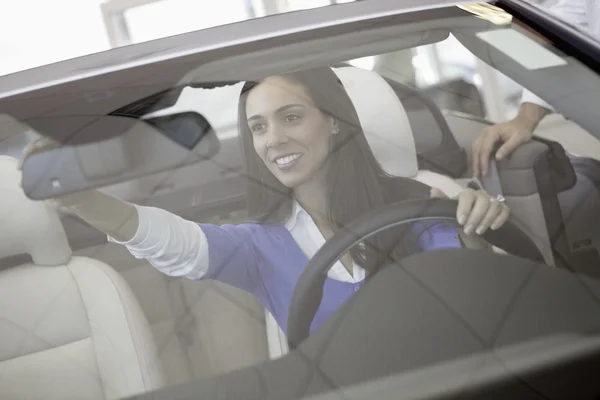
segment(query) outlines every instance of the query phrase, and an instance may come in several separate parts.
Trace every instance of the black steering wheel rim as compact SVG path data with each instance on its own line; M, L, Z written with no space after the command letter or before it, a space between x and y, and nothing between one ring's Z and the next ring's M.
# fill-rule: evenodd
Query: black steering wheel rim
M338 232L319 249L303 271L294 290L288 316L288 343L291 350L308 337L311 324L320 305L327 273L331 267L339 258L343 254L359 242L381 231L398 225L427 220L456 220L457 200L431 198L430 199L402 201L390 204L368 213L351 222L342 230ZM539 262L544 262L543 255L529 236L509 220L499 229L495 231L489 230L482 236L489 242L513 255Z

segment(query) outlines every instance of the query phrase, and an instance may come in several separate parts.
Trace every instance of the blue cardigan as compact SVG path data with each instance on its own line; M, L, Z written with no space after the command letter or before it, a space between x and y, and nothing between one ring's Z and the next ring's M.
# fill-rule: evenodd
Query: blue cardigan
M207 237L209 248L209 271L201 278L218 280L253 294L274 317L282 329L287 335L287 326L288 310L294 289L301 273L308 263L308 259L283 224L267 225L256 223L245 223L237 225L225 225L199 224ZM427 223L412 223L411 228L418 238L418 249L412 249L409 253L445 249L454 249L462 247L458 238L458 228L443 223L437 224ZM325 283L322 301L311 327L311 334L355 292L359 290L364 281L359 283L350 283L327 278Z

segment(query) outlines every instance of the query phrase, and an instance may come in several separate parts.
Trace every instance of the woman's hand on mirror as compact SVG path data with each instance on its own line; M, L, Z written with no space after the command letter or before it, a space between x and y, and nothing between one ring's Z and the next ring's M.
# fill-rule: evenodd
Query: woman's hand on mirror
M24 149L18 165L18 169L21 170L25 161L29 156L58 148L62 145L58 142L48 137L41 137L32 141L26 145ZM94 191L92 190L88 190L65 195L60 197L54 198L50 202L56 207L68 207L90 201ZM22 182L19 182L19 183L22 188Z
M46 137L42 137L32 141L26 145L24 149L18 165L18 169L21 170L26 159L33 154L42 152L57 148L61 145L56 141L52 139Z
M474 234L481 235L485 233L488 229L497 230L507 222L510 215L510 211L506 204L483 190L463 189L455 199L458 200L458 204L456 217L459 224L463 227L464 233L469 235ZM431 197L437 197L442 198L446 197L442 191L436 188L432 188L431 193Z

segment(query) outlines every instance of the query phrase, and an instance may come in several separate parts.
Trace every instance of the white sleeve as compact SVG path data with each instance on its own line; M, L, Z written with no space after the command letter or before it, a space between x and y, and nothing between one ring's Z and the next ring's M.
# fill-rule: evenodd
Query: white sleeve
M589 29L589 19L587 3L586 2L590 0L561 0L546 9L561 19L583 30ZM546 102L528 90L524 89L521 100L521 104L527 102L536 104L554 112L554 108Z
M136 259L145 259L162 273L171 276L183 276L193 279L200 279L208 270L209 254L208 244L206 236L198 224L194 223L162 209L135 205L139 218L138 230L132 239L126 242L120 242L108 236L108 241L124 245Z
M521 104L525 103L526 102L535 104L545 108L549 110L554 111L554 108L549 104L528 90L527 89L523 89L522 97L521 100Z

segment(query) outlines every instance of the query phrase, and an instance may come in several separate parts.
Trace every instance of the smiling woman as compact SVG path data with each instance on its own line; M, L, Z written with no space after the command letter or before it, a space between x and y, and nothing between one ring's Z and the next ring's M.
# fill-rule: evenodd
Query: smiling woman
M544 87L546 97L570 108L574 120L596 127L597 113L584 111L595 107L597 74L551 46L543 48L564 62L534 70L522 57L543 61L539 47L529 47L528 34L513 24L496 25L456 7L424 6L423 0L380 0L279 15L147 43L1 79L0 110L49 138L54 134L80 136L77 146L66 141L49 151L41 140L25 149L22 189L13 184L12 191L59 204L59 215L74 253L105 262L124 276L148 319L168 385L212 376L280 356L266 345L277 330L281 342L293 344L283 359L264 363L272 373L250 381L286 398L330 385L303 385L318 377L301 356L323 368L336 386L424 368L495 347L505 339L520 343L536 329L538 319L518 313L530 298L546 323L553 314L560 314L561 329L567 324L561 313L591 321L600 315L596 309L583 313L575 307L556 307L554 284L513 301L514 293L544 274L542 265L519 266L519 251L494 240L495 234L514 244L526 243L521 236L505 234L513 223L523 229L551 264L554 255L551 230L562 225L547 214L559 191L572 186L572 167L559 146L535 140L496 168L499 188L493 196L475 186L468 190L471 143L488 124L473 114L489 96L465 97L439 82L445 98L474 102L477 107L454 108L403 75L415 48L444 42L451 35L463 49L453 60L468 54L526 85ZM31 289L12 284L14 275L28 276L30 266L11 251L0 256L4 301L0 303L0 328L38 317ZM566 193L579 217L571 238L578 257L593 246L596 215L586 204L600 204L589 189L582 196ZM307 270L324 282L322 296L305 290L303 299L318 300L314 316L299 325L293 313L308 314L293 299ZM96 127L100 137L90 138L89 122L115 118L128 120L133 127L120 136L115 126ZM30 388L52 392L53 379L39 380L36 385L24 385L19 380L0 380L0 393L8 386L17 387L29 399ZM14 220L9 205L0 223L37 230L36 219ZM34 333L45 341L47 330L78 328L58 323L54 313ZM83 171L90 178L83 190L56 190L56 183L65 188ZM135 65L117 62L145 55L154 48L174 50L136 60ZM40 374L33 362L16 373L37 380ZM160 168L144 171L132 167L138 160L160 164ZM510 329L502 329L505 309L515 310ZM12 228L0 229L8 239L4 248L14 249ZM268 398L243 387L238 397ZM490 243L513 253L499 256L490 251ZM216 387L203 380L194 396ZM73 307L57 299L64 317ZM340 239L349 240L322 261ZM228 376L217 381L237 391ZM297 340L292 333L300 326L307 331ZM3 372L16 361L0 359ZM114 96L82 96L111 90ZM102 60L115 60L115 69L107 69ZM554 127L565 137L564 127L569 120ZM119 140L86 140L107 138L101 135L117 135ZM402 390L400 397L423 398ZM587 270L598 271L591 256ZM519 48L503 45L513 41L524 44ZM41 195L35 189L44 186L52 189ZM445 194L457 201L433 199ZM531 361L531 351L518 352ZM429 205L445 204L443 212ZM219 146L208 146L213 135ZM358 65L350 60L374 61ZM574 336L582 337L575 323Z

